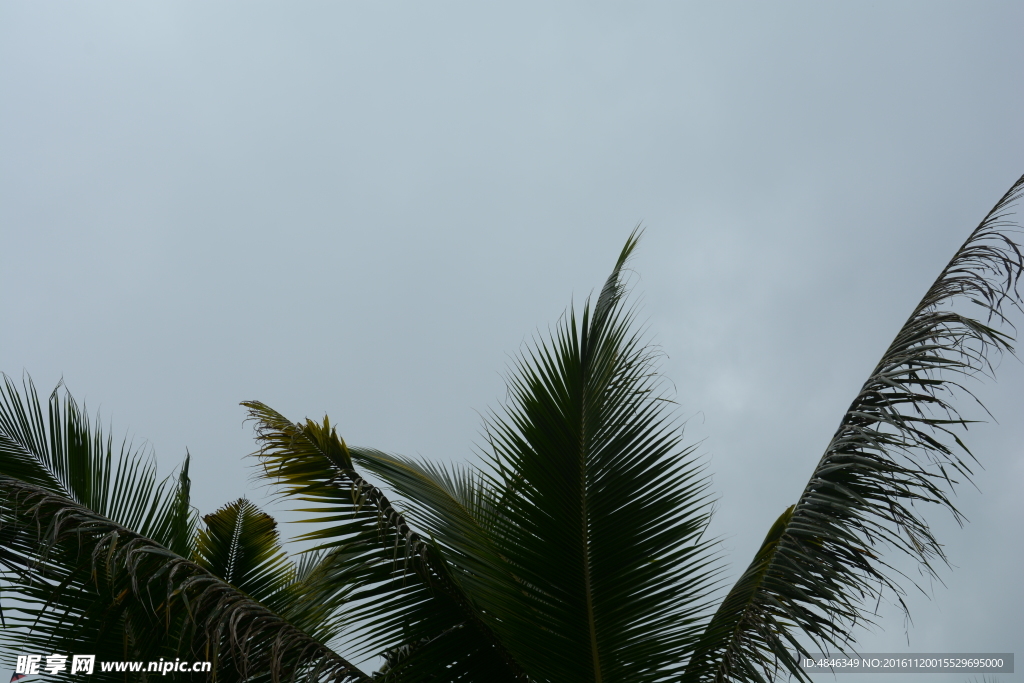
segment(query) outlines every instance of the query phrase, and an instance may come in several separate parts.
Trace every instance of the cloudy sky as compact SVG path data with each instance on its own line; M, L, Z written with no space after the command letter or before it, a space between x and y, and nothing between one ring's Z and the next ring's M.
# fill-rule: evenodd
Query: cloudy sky
M0 9L0 370L18 378L27 371L47 393L62 376L72 393L122 434L153 444L164 473L192 452L195 502L204 513L244 494L262 503L266 492L249 481L253 432L237 402L256 398L293 417L330 415L348 442L435 460L470 462L483 411L502 402L508 362L526 340L600 285L633 226L647 227L634 264L645 323L667 355L663 370L675 386L688 441L701 441L720 499L712 531L722 537L735 574L745 567L771 522L796 499L847 405L918 299L967 234L1024 169L1024 3L393 3L3 2ZM969 443L984 467L955 500L971 523L962 530L940 509L930 516L953 564L927 595L911 594L912 624L883 603L878 628L860 633L863 652L1014 652L1024 656L1024 544L1018 524L1024 517L1024 367L1009 357L979 393L998 421L971 429Z

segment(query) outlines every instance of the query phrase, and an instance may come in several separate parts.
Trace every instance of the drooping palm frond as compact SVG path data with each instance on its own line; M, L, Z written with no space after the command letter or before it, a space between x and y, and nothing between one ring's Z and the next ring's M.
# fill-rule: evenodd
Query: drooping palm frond
M50 396L45 414L31 378L24 381L24 398L7 375L0 390L0 473L110 516L116 523L139 530L170 550L189 555L196 518L189 502L188 458L176 478L157 481L154 460L125 442L115 459L112 438L104 436L98 421L94 426L60 383ZM93 651L99 656L117 660L131 654L160 656L164 647L144 648L125 631L126 613L119 606L97 598L89 552L76 547L50 547L41 538L43 530L31 519L19 517L20 504L7 485L0 489L5 504L0 508L0 559L5 587L4 628L0 633L6 655L16 646ZM25 542L35 543L40 555L25 551Z
M798 502L778 519L746 572L741 576L709 624L687 670L686 681L770 681L779 667L806 681L791 652L806 654L795 637L802 630L821 650L850 648L854 642L853 625L871 619L870 604L890 590L900 597L903 577L879 556L885 546L917 559L925 572L934 574L934 561L946 559L917 505L931 502L961 517L947 495L957 481L971 478L971 455L955 430L968 425L953 403L957 395L974 398L961 380L993 372L992 355L1012 351L1012 335L990 325L1007 325L1008 308L1021 308L1017 284L1024 268L1024 257L1010 233L1013 225L1008 219L1012 205L1024 195L1024 175L1007 192L964 243L925 294L848 409ZM975 319L948 307L956 303L973 304L982 315Z
M32 560L36 579L66 576L70 566L79 586L70 586L66 580L53 587L51 602L38 614L62 616L73 611L79 602L69 588L102 596L83 599L90 606L97 604L128 621L123 636L145 654L168 644L176 645L179 652L211 659L217 672L220 656L229 656L232 666L221 678L246 680L255 675L270 674L271 680L335 680L343 683L372 680L341 656L259 602L191 560L180 557L159 544L65 498L28 483L0 474L0 489L5 517L23 522L8 539L13 551ZM49 620L50 636L64 628L63 623ZM133 651L131 659L147 659Z
M327 419L321 424L315 422L293 423L260 402L244 402L256 424L262 447L258 454L265 474L286 496L312 504L300 511L317 514L312 520L323 525L301 538L318 541L338 559L336 581L350 587L348 618L363 623L362 654L382 653L387 661L378 678L398 682L475 680L510 681L522 677L518 665L483 621L479 608L472 603L438 548L415 532L398 509L357 471L351 452Z
M480 471L470 468L454 470L367 448L352 447L350 451L353 462L380 480L401 497L405 517L429 537L431 546L439 551L449 578L475 608L474 618L484 621L488 640L493 641L508 609L517 607L504 598L509 590L517 591L518 579L510 572L506 559L501 556L493 537L496 532L493 488ZM439 637L423 639L396 652L405 668L412 669L428 664L437 650L463 647L485 666L487 662L478 655L487 651L472 643L459 643L467 637L465 620L453 613L453 620ZM490 666L493 673L503 665L516 676L523 678L517 661L510 668L504 661ZM388 671L392 671L393 663L389 660Z
M208 528L198 549L193 534L196 519L189 505L187 461L172 488L154 482L155 469L127 446L114 463L110 438L104 439L99 426L92 427L72 399L52 394L47 422L30 381L24 400L8 380L0 409L0 563L4 571L5 655L21 648L50 652L89 652L101 660L149 660L186 653L215 661L223 654L230 665L217 672L222 680L283 675L309 680L368 681L368 677L297 624L322 613L322 604L330 605L329 577L319 565L305 568L301 578L292 567L283 567L263 512L246 509L241 514L247 538L237 540L229 566L249 588L277 594L293 590L319 597L320 605L294 600L287 615L279 614L211 572L217 533ZM226 513L207 517L218 530ZM98 679L120 680L124 675L96 673ZM92 505L120 518L114 519L92 509ZM189 559L193 553L210 568ZM258 550L247 557L238 550Z

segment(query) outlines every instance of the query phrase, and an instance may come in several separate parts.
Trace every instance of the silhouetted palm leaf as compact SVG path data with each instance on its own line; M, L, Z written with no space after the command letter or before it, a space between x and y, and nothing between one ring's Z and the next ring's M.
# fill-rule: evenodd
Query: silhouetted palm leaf
M15 644L42 652L92 653L100 660L156 660L163 656L188 653L201 660L225 654L233 666L224 669L221 678L281 672L347 681L370 679L307 632L210 571L226 569L269 599L299 587L327 598L325 573L320 566L308 567L301 578L277 553L271 520L252 506L238 504L206 518L213 526L194 539L195 520L188 503L187 461L173 488L155 482L155 468L125 446L115 464L110 440L89 423L69 396L62 404L57 390L51 397L47 422L31 382L27 382L25 400L7 379L0 414L0 537L3 543L2 565L7 573L3 637L9 653ZM232 511L240 512L245 538L224 539L219 532ZM234 556L225 567L214 566L219 550L226 542ZM317 605L289 599L289 610ZM95 673L98 678L121 679L123 675ZM310 608L305 620L318 611Z
M624 306L623 269L636 244L636 235L630 237L592 310L586 303L579 321L571 310L549 343L526 352L517 363L516 376L510 380L511 401L502 413L492 415L487 431L494 482L490 504L495 552L504 565L484 578L500 611L494 627L524 667L536 680L655 681L677 673L696 634L697 618L704 608L716 565L708 542L700 539L710 514L706 478L691 449L680 447L680 431L672 420L657 377L656 355L635 330L632 310Z
M366 481L356 470L351 452L326 419L320 425L308 419L304 424L293 423L260 402L246 402L251 417L257 421L262 448L259 454L267 477L278 484L287 496L313 504L301 511L317 514L312 520L325 525L302 538L321 541L321 547L331 549L339 560L338 581L351 587L349 618L365 622L361 653L386 653L386 680L461 680L486 676L495 681L520 677L518 666L484 624L479 609L470 602L436 547L421 538L380 490Z
M853 624L870 622L871 612L866 607L888 589L902 595L901 576L880 558L885 547L915 557L925 571L934 575L933 561L946 559L916 503L935 503L961 518L947 495L957 481L969 479L972 456L953 429L968 425L952 402L957 394L974 398L961 379L992 372L992 353L1012 352L1012 336L989 325L1006 322L1007 307L1021 308L1017 286L1024 264L1020 248L1007 232L1010 207L1024 194L1023 175L971 234L923 297L848 409L798 502L781 514L752 563L733 588L710 623L689 668L687 681L762 681L779 665L803 678L792 652L805 653L794 636L802 629L820 650L845 649L853 645ZM975 305L984 321L944 307L960 302Z

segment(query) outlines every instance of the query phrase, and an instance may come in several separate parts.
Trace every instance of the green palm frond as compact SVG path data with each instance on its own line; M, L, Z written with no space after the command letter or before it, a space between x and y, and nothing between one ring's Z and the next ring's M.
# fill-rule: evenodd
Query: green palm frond
M277 522L249 500L239 499L204 517L204 528L198 532L194 562L235 587L322 643L328 643L342 635L350 621L344 611L350 592L339 569L344 566L344 557L338 557L335 552L306 552L293 563L281 545Z
M474 619L483 620L490 641L501 627L502 616L512 605L504 597L510 590L517 591L518 580L510 571L506 560L500 554L493 538L496 529L492 489L481 471L469 468L453 470L366 448L352 447L350 451L353 462L383 482L401 498L407 519L429 536L431 546L440 552L450 579L475 607ZM413 646L405 645L400 651L408 669L419 665L416 660L425 658L423 650L457 646L458 641L466 636L464 620L455 620L438 636L420 640ZM521 677L518 661L508 670ZM491 665L490 672L501 670L501 663Z
M283 672L302 680L333 679L343 683L371 680L351 663L285 619L195 562L179 556L164 547L72 501L28 483L0 474L4 517L13 521L6 528L15 527L8 547L34 561L35 581L52 577L64 580L52 587L49 608L38 611L52 640L55 633L64 636L68 615L77 616L74 608L83 603L95 612L97 605L103 613L85 615L106 624L110 613L125 620L124 640L134 648L116 659L149 659L156 648L172 645L177 653L210 659L223 678L245 678L271 672L275 681ZM221 656L230 660L230 669L219 667Z
M626 244L593 309L586 303L580 321L571 310L548 344L538 346L521 357L510 383L511 401L502 415L493 414L486 433L495 472L491 504L495 550L504 567L480 577L502 610L493 627L534 679L550 681L658 681L676 673L697 633L697 618L704 608L717 567L709 542L701 539L710 515L707 479L691 448L683 448L657 375L657 356L635 329L634 311L624 306L623 269L639 238L635 232Z
M317 515L309 520L322 526L300 538L319 542L322 549L330 550L338 562L337 584L347 586L352 606L346 617L363 623L362 654L383 653L387 662L379 677L389 681L438 681L474 679L513 680L521 676L518 665L484 622L479 608L469 599L454 570L435 545L421 537L380 489L368 482L355 468L353 455L326 418L322 424L310 421L295 424L260 402L244 402L256 423L262 448L258 453L265 476L277 485L284 495L313 505L299 510Z
M91 652L101 660L153 660L187 652L200 659L224 657L231 666L221 669L221 679L253 671L336 677L340 682L370 679L299 625L319 616L336 625L324 585L331 577L319 566L306 567L301 578L280 555L272 520L259 511L240 504L210 516L199 547L194 534L196 516L189 505L188 459L177 477L157 484L154 464L125 444L115 462L111 440L89 422L70 396L52 393L46 420L30 379L23 398L8 378L0 405L0 537L5 599L3 639L6 655L26 646L40 651ZM241 513L243 537L227 544L235 555L225 568L249 588L269 594L268 599L289 591L320 596L319 602L289 601L285 615L277 613L211 571L219 534L232 508ZM334 636L338 630L320 628L316 635ZM194 553L205 566L189 560Z
M279 543L276 521L251 502L243 498L228 504L203 518L205 527L199 531L195 552L197 564L265 604L291 581L295 570Z
M1024 265L1020 248L1008 233L1011 206L1024 195L1023 175L994 207L941 272L896 337L848 409L798 502L781 515L746 572L741 576L709 624L690 665L686 681L771 681L779 666L805 681L791 652L806 653L795 637L802 630L820 650L849 648L854 641L853 625L870 622L871 613L864 605L881 598L885 590L902 596L902 575L881 559L881 550L886 547L917 559L925 572L934 575L934 561L945 561L943 550L916 506L931 502L962 518L948 496L956 482L970 479L972 456L955 430L969 423L952 403L958 394L974 398L962 380L993 373L992 355L1012 351L1012 336L991 326L1007 322L1008 308L1021 308L1017 287ZM975 319L947 306L972 303L981 314Z
M4 386L0 388L0 472L66 497L92 510L180 552L187 554L196 519L189 502L188 458L177 478L157 481L155 461L141 450L124 441L115 457L112 436L104 437L98 418L94 425L60 383L50 395L45 419L37 392L30 378L25 378L23 398L11 378L3 374Z
M115 459L112 438L104 436L98 421L94 425L60 384L50 395L45 413L31 379L24 380L24 397L6 374L0 392L0 473L113 518L116 523L139 530L167 548L189 555L196 518L189 501L188 458L176 478L157 482L155 463L141 451L124 442ZM130 653L162 655L163 646L145 648L124 629L128 617L121 605L97 599L89 551L76 544L85 540L77 536L74 547L53 546L44 540L42 521L18 516L24 506L6 485L0 491L5 501L0 511L0 564L3 568L6 598L0 640L9 652L15 645L60 648L70 651L89 645L98 655L120 660Z

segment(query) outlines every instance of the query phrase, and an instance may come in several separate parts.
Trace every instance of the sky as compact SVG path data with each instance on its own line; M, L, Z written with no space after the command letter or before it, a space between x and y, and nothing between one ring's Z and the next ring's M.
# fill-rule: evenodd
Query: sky
M282 509L252 477L253 432L239 401L258 399L293 418L330 416L347 442L443 462L473 462L483 414L502 403L510 361L527 342L600 287L634 226L646 228L632 265L642 321L663 352L687 438L707 458L718 502L710 533L722 538L732 577L744 569L773 520L797 498L852 398L922 294L967 235L1024 170L1024 4L1017 2L781 3L504 3L32 2L1 0L0 13L0 370L18 379L26 371L46 394L61 379L115 434L152 445L164 474L191 452L194 502L203 514L244 495L278 514ZM996 382L975 387L997 421L971 427L967 442L983 467L954 499L970 522L962 529L941 509L927 513L952 565L908 597L912 622L882 603L877 627L857 633L862 652L1013 652L1024 656L1024 542L1018 525L1024 517L1024 368L1004 357Z

